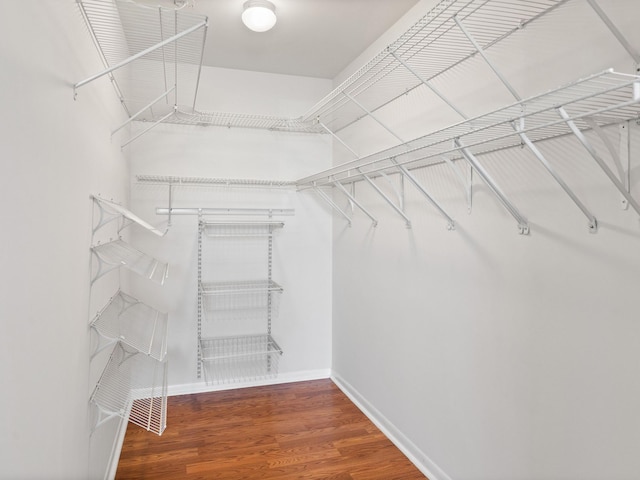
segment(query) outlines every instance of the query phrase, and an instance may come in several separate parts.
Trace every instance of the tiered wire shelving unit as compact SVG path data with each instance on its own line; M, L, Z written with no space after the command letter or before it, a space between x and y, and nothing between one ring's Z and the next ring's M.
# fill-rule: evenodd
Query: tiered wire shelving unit
M198 376L204 375L205 381L210 384L250 381L276 377L278 370L278 361L283 352L272 336L272 320L277 316L278 297L284 289L272 279L273 232L284 227L284 223L270 219L264 220L236 219L208 220L201 217L199 222L198 263L198 316L197 321L198 343ZM266 273L266 278L242 280L223 280L209 281L214 272L208 271L216 266L206 260L217 249L221 248L221 242L232 242L231 248L240 250L243 260L248 261L244 252L245 242L257 246L259 250L247 249L246 255L264 255L264 268L258 269ZM258 320L261 331L238 335L215 335L223 322L233 322L232 329L242 330L248 320ZM244 265L239 264L234 267L243 272ZM262 213L271 216L271 210Z
M91 329L96 332L98 339L92 359L102 350L112 347L108 361L90 397L90 403L96 410L94 430L113 418L122 418L161 436L166 426L167 384L167 340L168 316L123 292L118 290L90 322ZM91 285L102 276L122 266L160 284L165 281L168 265L139 251L119 239L100 245L93 246L91 250L98 266L92 276ZM118 221L118 233L132 222L157 235L163 235L160 231L115 202L93 196L94 212L98 212L98 221L94 222L93 235L112 221Z

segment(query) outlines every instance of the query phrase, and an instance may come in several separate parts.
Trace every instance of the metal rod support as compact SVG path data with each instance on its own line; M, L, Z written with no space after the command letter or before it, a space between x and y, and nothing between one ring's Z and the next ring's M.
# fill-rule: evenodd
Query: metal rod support
M365 215L371 219L373 223L373 227L376 227L378 223L377 219L365 208L358 202L352 194L348 192L346 188L340 183L337 181L333 181L334 185L339 189L348 197L350 201L358 207Z
M345 91L341 92L351 101L357 105L360 108L369 116L374 120L392 135L402 143L407 143L403 139L381 121L371 112L356 99Z
M320 121L318 119L318 124L326 131L335 139L341 144L351 153L352 153L355 158L358 159L361 157L352 149L338 136L336 134Z
M595 0L587 0L593 9L607 27L629 54L637 65L640 64L640 55L636 49L630 44L626 38L601 8Z
M450 159L445 155L440 156L444 161L451 169L459 180L464 190L467 201L468 211L471 212L472 206L472 184L470 180L465 179L463 174L456 164Z
M163 98L170 94L174 89L175 91L175 86L169 89L141 109L112 131L111 133L112 137L114 134L134 120L145 111Z
M313 187L314 191L316 191L332 208L336 210L347 220L349 227L351 227L351 218L324 192L318 187Z
M397 166L401 173L409 180L438 211L448 222L447 228L451 230L455 229L455 222L446 212L440 205L428 192L409 170L407 170L405 166L398 164L394 159L394 162Z
M400 63L422 83L434 93L442 100L459 115L465 120L468 120L468 117L462 112L447 98L435 87L431 83L425 79L414 69L406 62L394 52L390 50L390 54Z
M461 143L459 139L454 140L455 145L465 158L476 171L494 194L507 210L516 220L518 224L520 234L529 234L529 229L528 222L517 209L508 199L474 155Z
M523 100L520 96L496 67L493 63L488 57L480 45L476 41L474 37L468 31L461 22L456 15L453 18L456 24L478 52L504 85L511 93L517 101Z
M172 115L174 114L173 110L160 119L155 122L151 125L128 140L128 141L121 145L121 149L125 147L161 123Z
M405 220L407 228L411 228L411 222L410 220L399 207L395 205L387 195L374 183L372 179L358 169L358 171L362 176L386 202Z
M83 86L128 64L152 52L193 32L207 25L207 21L203 21L173 36L130 57L103 71L77 83L74 86L74 91Z
M590 233L597 233L597 220L558 174L551 166L544 156L526 134L518 130L516 126L513 123L512 126L525 144L547 171L556 181L588 219L589 221L588 227Z
M640 215L640 204L635 200L616 176L608 167L604 161L572 120L563 107L558 107L557 110L566 123L580 142L581 143L619 191L635 211Z

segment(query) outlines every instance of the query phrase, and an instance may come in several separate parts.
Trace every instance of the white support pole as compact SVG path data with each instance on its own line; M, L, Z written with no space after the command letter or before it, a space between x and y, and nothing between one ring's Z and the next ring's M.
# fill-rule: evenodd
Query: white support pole
M547 171L556 181L588 219L589 220L588 227L590 233L596 233L598 224L596 219L587 208L552 167L540 151L524 132L520 130L512 123L513 128L517 132L521 139Z
M463 173L454 162L445 155L440 156L444 161L451 169L459 180L464 190L467 201L468 213L471 213L472 207L472 184L471 180L465 179Z
M79 88L128 64L150 53L191 33L207 25L207 21L203 21L173 36L130 57L103 71L77 83L74 86L74 92Z
M407 228L411 228L411 222L410 220L399 207L395 205L387 195L374 183L372 179L365 174L358 168L358 171L362 176L382 198L405 220Z
M149 131L154 128L175 113L172 111L167 114L134 136L128 140L128 141L121 145L121 149L122 149Z
M377 227L378 223L377 219L365 208L359 203L351 193L347 191L345 187L338 181L334 181L333 184L346 195L348 199L360 209L365 215L371 219L373 223L373 227Z
M450 231L455 229L455 221L446 212L440 205L428 192L409 170L405 166L400 164L394 159L394 162L404 177L406 177L414 186L438 211L447 221L447 227Z
M414 69L405 61L394 52L390 50L390 54L400 63L422 83L434 93L452 109L460 116L465 120L468 120L468 117L461 111L433 85L425 79Z
M507 210L516 220L518 223L519 233L524 235L529 234L529 226L526 219L508 199L477 159L468 148L466 148L458 138L454 140L455 145L465 158L480 176L494 194Z
M350 228L352 224L351 218L324 192L318 187L314 185L313 190L317 192L319 196L325 200L331 207L339 212L347 221Z
M134 120L145 111L152 106L162 99L169 95L171 92L175 90L175 86L174 86L159 96L141 109L116 128L111 132L111 136L115 135L114 134Z
M637 66L640 65L640 53L633 47L622 33L611 20L601 8L595 0L587 0L595 12L632 58Z
M351 101L354 103L375 121L392 135L402 143L406 143L402 138L393 131L381 121L371 112L363 105L345 91L341 92Z
M590 143L577 126L563 107L558 107L557 110L560 115L576 137L585 148L600 167L609 178L614 185L627 201L632 208L640 215L640 204L635 200L616 176L608 167L604 161Z
M465 27L456 15L453 18L456 24L489 66L494 72L507 89L508 89L517 101L523 100L516 91L506 79L500 72L493 63L488 57L480 45L476 41L475 39Z
M318 124L326 131L335 139L347 149L356 159L360 159L360 156L352 149L338 136L336 134L320 121L318 119Z

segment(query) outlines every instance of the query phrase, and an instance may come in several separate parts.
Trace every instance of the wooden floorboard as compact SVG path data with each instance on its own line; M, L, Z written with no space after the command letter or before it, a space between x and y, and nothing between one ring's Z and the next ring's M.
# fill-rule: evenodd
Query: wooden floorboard
M426 478L368 419L330 380L312 381L172 397L168 399L168 427L161 437L130 424L127 430L115 480L215 479L236 480L414 480Z

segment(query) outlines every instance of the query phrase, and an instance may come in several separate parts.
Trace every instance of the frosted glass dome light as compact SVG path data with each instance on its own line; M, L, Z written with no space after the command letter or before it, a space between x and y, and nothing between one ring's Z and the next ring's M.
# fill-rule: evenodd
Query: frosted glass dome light
M257 32L264 32L270 30L275 24L277 20L275 12L275 5L267 0L248 0L243 5L244 9L242 16L243 23L251 30Z

